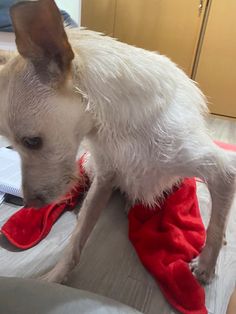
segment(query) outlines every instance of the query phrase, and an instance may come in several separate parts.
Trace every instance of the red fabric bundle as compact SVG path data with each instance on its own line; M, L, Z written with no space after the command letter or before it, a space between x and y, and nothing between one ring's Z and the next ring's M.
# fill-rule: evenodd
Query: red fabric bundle
M27 249L32 247L38 243L47 236L56 220L60 217L62 213L68 210L73 210L84 193L88 185L88 178L84 173L82 165L83 163L83 156L78 163L79 172L82 177L81 182L76 185L59 203L54 203L43 207L39 209L31 208L23 208L18 211L9 218L7 222L3 225L1 229L1 233L5 235L10 242L17 247L23 249ZM82 181L85 184L81 184Z
M135 205L129 212L129 236L131 241L134 246L139 257L143 264L151 273L157 281L163 293L167 299L176 309L185 314L203 314L207 313L205 306L205 297L204 290L192 274L188 264L192 259L198 256L205 242L205 230L200 215L196 193L196 184L194 179L185 179L179 188L172 192L160 205L153 208L148 208L140 204Z

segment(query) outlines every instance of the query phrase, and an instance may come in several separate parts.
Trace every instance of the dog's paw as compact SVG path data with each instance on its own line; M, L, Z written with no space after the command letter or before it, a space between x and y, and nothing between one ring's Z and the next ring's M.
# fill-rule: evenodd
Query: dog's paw
M190 268L192 272L197 279L201 285L206 285L210 284L213 280L215 276L215 269L214 267L210 267L205 263L201 261L201 258L195 258L190 264Z

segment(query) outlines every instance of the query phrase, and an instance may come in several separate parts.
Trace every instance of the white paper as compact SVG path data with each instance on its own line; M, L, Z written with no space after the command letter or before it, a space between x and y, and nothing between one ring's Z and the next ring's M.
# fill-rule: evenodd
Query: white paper
M0 192L0 204L2 204L4 200L5 196L5 193Z
M11 149L4 148L0 148L0 192L12 194L12 195L22 197L21 184L21 165L20 158L19 154L15 151Z

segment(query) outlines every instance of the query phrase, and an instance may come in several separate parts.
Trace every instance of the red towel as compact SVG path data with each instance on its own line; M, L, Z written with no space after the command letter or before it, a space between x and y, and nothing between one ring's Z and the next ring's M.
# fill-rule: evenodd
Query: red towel
M220 147L226 150L233 151L235 152L236 150L236 145L226 143L218 141L215 141L216 144Z
M84 193L88 185L88 179L84 172L82 165L84 156L78 161L78 171L83 178L62 200L58 203L54 203L43 207L39 209L29 208L24 207L11 216L6 223L2 226L1 231L12 244L21 249L27 249L32 247L38 243L47 236L56 220L60 217L62 213L68 210L73 210ZM82 181L85 184L81 184Z
M169 302L180 312L186 314L203 314L207 313L205 306L205 297L204 290L192 274L188 264L192 259L198 256L205 242L205 230L200 215L196 193L196 184L194 179L185 179L179 188L176 188L160 205L153 208L148 208L140 204L135 205L129 212L129 237L136 250L137 253L144 266L147 268L157 281L163 293Z

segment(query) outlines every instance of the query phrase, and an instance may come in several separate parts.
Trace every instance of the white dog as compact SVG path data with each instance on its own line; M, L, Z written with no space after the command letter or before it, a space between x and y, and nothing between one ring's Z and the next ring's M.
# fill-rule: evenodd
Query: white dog
M207 134L203 116L207 111L204 97L194 83L173 63L166 57L121 43L113 39L85 30L72 30L68 33L69 41L64 30L60 14L53 0L41 0L30 2L24 2L12 7L11 12L19 55L8 61L0 73L0 132L10 140L21 155L22 163L24 200L29 205L39 206L50 202L66 192L70 187L74 178L76 154L80 143L84 138L88 143L95 167L95 177L82 206L78 218L78 224L63 258L59 262L43 279L61 283L78 261L83 247L102 210L106 204L114 188L118 188L125 193L131 202L140 201L152 205L184 177L200 177L208 184L212 199L212 213L207 233L207 240L194 271L200 282L207 283L212 278L217 258L221 247L227 219L235 188L234 181L235 172L227 155L214 144ZM9 59L5 55L3 60Z

